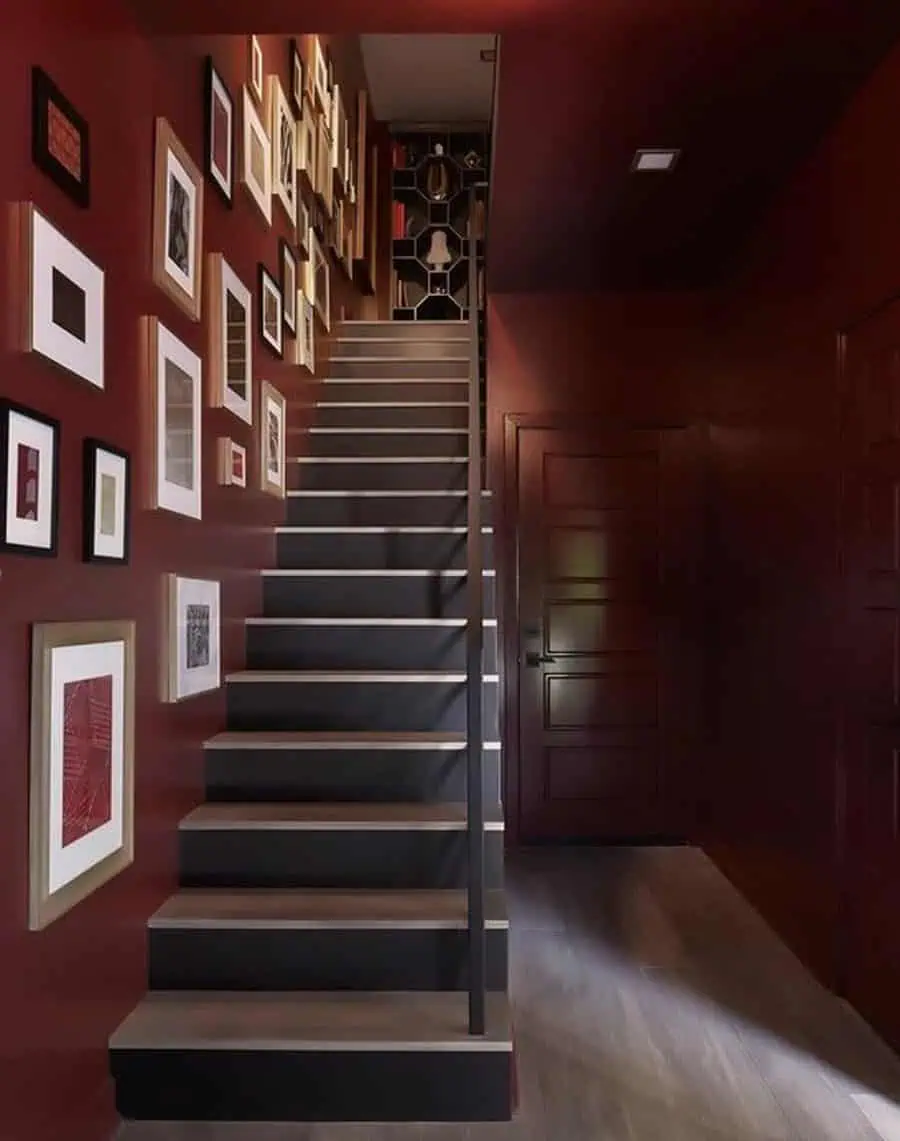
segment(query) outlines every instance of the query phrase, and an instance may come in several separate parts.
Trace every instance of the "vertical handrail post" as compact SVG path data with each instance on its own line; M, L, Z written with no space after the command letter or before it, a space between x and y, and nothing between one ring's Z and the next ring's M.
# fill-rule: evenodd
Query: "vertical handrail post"
M483 603L482 526L481 522L482 488L481 362L480 357L477 238L473 225L476 191L472 187L469 192L468 260L468 300L470 335L470 361L468 395L467 582L467 652L466 656L467 760L468 931L469 953L469 1034L484 1035L486 1031L486 943L485 920L483 734Z

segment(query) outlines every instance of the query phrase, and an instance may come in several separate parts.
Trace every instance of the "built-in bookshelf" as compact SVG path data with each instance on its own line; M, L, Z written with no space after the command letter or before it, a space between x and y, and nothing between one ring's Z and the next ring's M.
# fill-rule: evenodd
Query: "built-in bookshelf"
M392 131L392 307L394 320L466 320L470 315L468 245L470 220L478 242L478 296L474 302L481 311L484 303L484 226L487 201L487 167L489 152L489 134L485 129L421 129ZM476 187L475 210L471 212L470 189Z

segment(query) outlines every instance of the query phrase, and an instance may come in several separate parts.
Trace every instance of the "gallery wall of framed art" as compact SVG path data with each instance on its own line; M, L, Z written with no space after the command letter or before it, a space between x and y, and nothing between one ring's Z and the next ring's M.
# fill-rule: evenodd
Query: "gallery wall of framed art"
M326 334L302 294L317 199L300 163L300 139L316 148L311 35L200 36L167 45L124 30L114 49L74 29L66 0L41 0L41 19L14 47L23 65L0 70L2 105L22 110L8 118L3 177L12 204L0 301L19 342L0 368L0 655L5 686L0 721L6 761L0 768L0 832L7 892L0 894L0 996L6 1016L0 1028L0 1054L14 1053L17 1027L27 1025L33 1052L22 1063L22 1082L5 1092L4 1127L16 1138L109 1136L116 1121L106 1071L105 1043L117 1020L144 988L145 921L175 877L175 830L187 806L201 798L200 744L224 725L224 676L244 663L243 621L261 610L260 579L246 569L271 566L274 527L283 520L291 400L308 391L319 359L327 359ZM321 36L342 91L352 93L365 81L358 42ZM350 310L359 301L335 266L330 306ZM271 145L273 76L278 84L282 149ZM245 97L263 156L245 153ZM71 1091L73 1073L85 1095L36 1098L37 1088ZM259 265L267 270L268 318L261 321ZM66 756L79 760L80 781L66 781ZM78 1010L77 1030L59 1012Z

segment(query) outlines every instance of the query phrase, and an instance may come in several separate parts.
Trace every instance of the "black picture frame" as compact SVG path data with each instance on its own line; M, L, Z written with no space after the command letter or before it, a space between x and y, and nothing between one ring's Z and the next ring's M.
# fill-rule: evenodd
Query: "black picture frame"
M330 47L324 47L324 56L327 74L327 87L329 96L333 95L335 83L335 74L333 60Z
M40 169L81 208L88 208L90 204L90 135L88 123L45 71L35 64L32 68L32 158L35 165ZM80 154L80 176L76 175L52 152L49 128L49 111L54 106L78 135Z
M222 201L231 209L234 204L236 149L236 135L235 104L232 92L216 67L212 56L207 56L204 63L204 172L210 184L214 187ZM229 174L227 191L222 185L215 172L213 146L213 130L214 126L213 101L216 84L219 85L227 101L229 112Z
M132 470L130 454L98 438L87 437L83 444L83 561L89 563L127 565L130 558L131 528L131 494ZM95 543L94 524L97 490L96 479L97 457L99 452L105 452L125 461L123 539L123 556L104 555L97 553Z
M61 425L59 420L48 416L31 408L7 399L0 399L0 551L42 557L56 557L58 550ZM9 462L10 434L10 413L17 413L51 429L53 436L53 445L50 535L50 547L42 547L9 541L7 537L8 520L7 513L7 481Z
M305 89L306 77L304 73L304 65L298 42L294 37L289 40L290 61L290 82L291 98L298 116L302 116L303 110L303 100ZM299 99L297 95L299 90Z
M289 242L282 237L279 240L279 273L282 302L282 316L284 326L292 335L296 336L298 319L296 296L299 284L299 262L297 256ZM287 283L286 264L289 260L293 264L294 284L293 296L294 320L293 325L289 322L287 312Z
M273 355L280 359L284 358L284 323L283 316L284 310L283 295L278 280L274 277L263 263L258 263L258 291L257 306L258 332L260 339ZM265 295L269 287L278 295L281 309L277 325L278 329L278 341L276 345L269 336L266 330L265 317Z

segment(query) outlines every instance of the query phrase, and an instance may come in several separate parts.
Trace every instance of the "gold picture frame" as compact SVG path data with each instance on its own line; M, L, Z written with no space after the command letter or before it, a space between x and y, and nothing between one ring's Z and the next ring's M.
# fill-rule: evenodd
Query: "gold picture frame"
M134 857L134 746L136 622L130 620L36 624L32 627L29 840L29 930L39 930L48 926L130 865Z
M152 243L152 275L154 283L194 321L199 321L201 314L202 242L203 226L203 176L165 118L156 119L155 138Z

